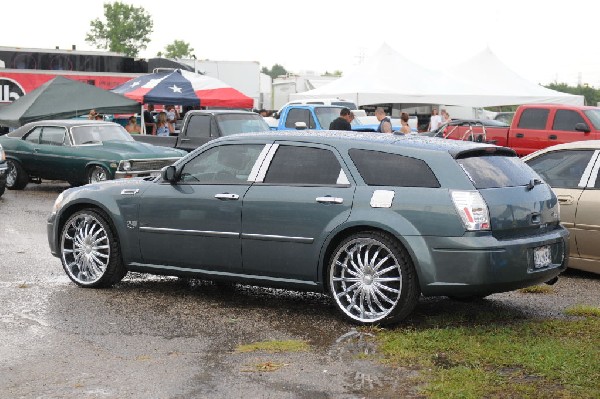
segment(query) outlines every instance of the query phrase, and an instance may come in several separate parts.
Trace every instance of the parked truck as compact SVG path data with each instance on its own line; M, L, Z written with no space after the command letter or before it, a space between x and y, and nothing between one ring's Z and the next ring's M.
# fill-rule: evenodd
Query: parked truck
M206 143L219 137L226 136L237 133L254 132L262 132L270 130L269 126L260 115L253 112L232 110L195 110L186 112L183 122L182 127L178 135L174 136L136 135L132 135L136 141L167 147L173 147L187 151L191 151Z
M479 126L467 125L455 127L449 125L442 127L443 131L441 135L446 138L461 140L469 140L480 141L513 148L519 155L523 156L543 148L558 144L576 141L600 139L600 107L566 105L548 104L529 104L518 107L510 127Z

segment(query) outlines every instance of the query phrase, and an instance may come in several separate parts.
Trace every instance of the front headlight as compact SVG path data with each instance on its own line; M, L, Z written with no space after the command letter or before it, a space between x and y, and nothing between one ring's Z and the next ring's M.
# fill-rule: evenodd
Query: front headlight
M118 169L121 171L127 171L131 170L131 162L127 161L120 161Z
M61 192L55 201L55 202L52 209L52 214L56 214L61 207L62 207L64 198L64 192Z

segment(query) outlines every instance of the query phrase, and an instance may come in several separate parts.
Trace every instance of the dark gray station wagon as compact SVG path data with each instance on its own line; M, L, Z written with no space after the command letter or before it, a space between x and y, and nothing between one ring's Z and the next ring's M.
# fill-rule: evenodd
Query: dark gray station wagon
M108 287L118 282L130 271L193 277L330 293L341 313L352 321L365 324L397 322L412 312L421 293L426 296L480 297L553 280L566 268L568 233L559 223L558 199L534 171L522 162L511 149L481 144L427 138L333 132L243 134L219 139L199 148L162 172L162 177L99 183L66 190L58 197L47 225L51 252L60 259L70 280L83 287Z

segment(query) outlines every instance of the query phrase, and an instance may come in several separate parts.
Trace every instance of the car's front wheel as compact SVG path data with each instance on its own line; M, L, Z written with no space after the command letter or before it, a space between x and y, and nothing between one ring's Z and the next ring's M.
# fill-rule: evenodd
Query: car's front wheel
M111 179L109 172L104 167L100 166L92 166L88 171L88 183L96 183L101 181L105 181Z
M6 187L10 190L21 190L25 188L29 181L29 176L25 170L18 161L11 160L7 160L8 173L6 179Z
M344 239L334 251L329 263L329 284L330 292L343 315L350 320L362 324L390 324L400 321L411 313L417 304L420 293L415 270L411 260L403 246L394 237L378 232L361 232Z
M62 227L60 241L60 249L63 268L70 279L77 284L84 287L108 287L120 281L127 273L122 261L118 239L113 232L105 216L95 210L89 209L84 209L73 214Z

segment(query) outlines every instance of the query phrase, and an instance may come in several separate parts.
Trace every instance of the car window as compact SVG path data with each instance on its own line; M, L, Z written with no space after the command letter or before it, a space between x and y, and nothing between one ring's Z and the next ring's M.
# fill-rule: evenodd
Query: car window
M192 115L189 120L186 132L186 136L191 137L206 138L211 137L211 115Z
M62 127L52 127L48 126L43 128L40 140L40 144L52 145L59 146L64 145L66 129Z
M348 151L352 160L366 184L372 186L420 187L433 187L438 188L440 185L434 173L430 168L425 161L418 159L395 154L368 150L352 149Z
M465 158L457 159L457 161L477 189L524 186L530 183L532 180L540 177L518 157L502 156L492 156L473 156Z
M223 114L215 117L218 121L222 135L227 136L232 134L254 132L260 132L269 131L270 129L268 125L260 115L248 114Z
M341 108L337 107L319 107L315 109L315 113L318 120L320 124L324 129L328 129L331 123L334 120L340 116Z
M257 144L255 145L223 145L211 148L203 152L184 165L181 172L180 182L192 184L249 184L247 180L254 165L264 145Z
M593 125L596 130L600 129L600 109L596 108L595 109L591 109L583 111L584 113L589 119Z
M578 188L582 175L586 168L594 152L593 150L566 150L562 151L554 151L543 154L532 159L527 162L529 166L537 172L550 186L558 188Z
M585 123L585 121L581 115L577 112L572 110L557 110L554 120L552 129L562 131L575 131L575 125L578 123Z
M548 109L534 108L528 108L523 111L518 124L518 128L529 129L545 129L546 123L548 117L549 111Z
M37 127L34 129L29 133L27 135L24 140L33 144L38 144L42 129L42 127Z
M337 185L338 181L342 184L348 184L346 179L340 180L340 176L344 175L341 167L334 153L330 150L318 148L301 146L288 146L282 145L278 147L263 181L265 183L277 184L302 185Z
M71 131L74 143L74 145L97 145L107 141L134 141L130 134L121 126L116 124L92 124L90 125L73 127Z
M285 126L288 128L296 128L295 123L298 122L304 122L309 129L314 129L316 126L313 118L311 114L310 110L301 108L296 108L294 109L290 109L287 115Z

